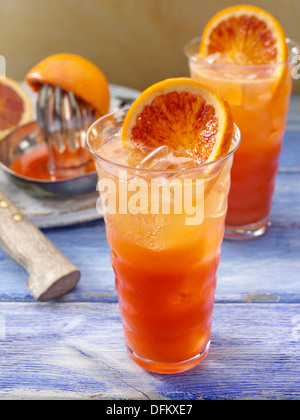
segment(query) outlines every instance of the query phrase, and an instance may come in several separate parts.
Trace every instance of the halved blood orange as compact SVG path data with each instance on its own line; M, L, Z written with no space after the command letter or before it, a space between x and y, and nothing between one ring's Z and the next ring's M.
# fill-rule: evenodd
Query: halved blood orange
M110 97L108 81L102 71L93 63L87 59L76 54L61 53L49 56L38 63L27 73L25 80L34 91L38 91L41 84L51 84L72 92L78 97L87 102L91 107L97 111L97 116L101 116L107 113L109 109Z
M125 144L135 148L152 150L164 144L177 153L193 157L198 164L214 160L226 154L230 149L233 131L233 120L231 110L228 104L216 91L189 78L173 78L164 80L149 87L139 96L131 106L125 118L122 131L122 139Z
M220 11L208 22L204 30L200 47L200 56L205 57L216 54L220 56L219 61L242 65L249 65L264 64L284 62L288 56L288 52L284 30L276 19L269 13L264 10L254 6L246 5L237 5Z
M23 87L16 81L8 77L0 79L0 140L12 131L16 127L31 121L33 114L33 105L30 97Z

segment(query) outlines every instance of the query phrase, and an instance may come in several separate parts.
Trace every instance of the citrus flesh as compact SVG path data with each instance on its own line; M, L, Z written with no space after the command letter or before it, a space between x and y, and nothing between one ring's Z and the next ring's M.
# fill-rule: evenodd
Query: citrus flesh
M211 18L204 30L200 47L200 57L215 56L219 62L242 65L253 65L285 62L288 56L288 52L284 30L276 19L271 14L260 8L248 5L239 5L224 9Z
M78 55L74 54L61 53L49 56L34 66L26 75L25 80L34 91L38 91L42 84L50 84L72 92L79 98L83 100L91 106L96 112L97 116L105 115L109 111L110 97L108 81L102 71L94 64L90 61Z
M214 90L189 78L173 78L162 81L151 86L140 95L131 106L124 120L122 132L122 140L124 144L138 149L153 150L163 145L167 146L176 153L192 157L197 164L202 164L216 159L226 154L230 149L233 131L233 121L230 108L226 101Z
M12 78L6 77L0 80L0 140L4 138L8 134L16 127L29 122L33 116L33 106L30 98L28 94L22 86Z

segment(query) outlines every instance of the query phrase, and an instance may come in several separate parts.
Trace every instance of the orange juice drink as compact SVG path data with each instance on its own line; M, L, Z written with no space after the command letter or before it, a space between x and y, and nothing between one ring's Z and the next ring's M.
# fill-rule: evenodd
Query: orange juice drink
M283 136L285 131L288 108L292 85L291 68L291 56L295 50L299 51L297 45L291 41L287 42L290 52L290 57L282 61L264 60L262 55L255 58L241 58L242 52L237 57L227 51L224 53L220 51L211 50L204 58L201 52L203 48L201 38L195 38L186 47L186 53L188 57L191 77L199 82L207 84L218 90L227 100L231 106L234 120L241 132L241 144L235 155L231 176L231 186L229 195L225 237L229 239L250 239L264 234L267 230L270 223L270 216L271 206ZM215 33L222 30L223 41L226 45L225 28L226 14L230 14L229 22L233 25L239 25L239 18L233 17L238 7L221 11L214 28ZM243 13L249 13L252 18L253 7L246 8ZM251 47L252 52L261 46L256 44ZM204 30L204 38L208 34ZM252 63L259 60L259 64Z
M212 315L216 282L216 273L220 257L221 244L223 237L231 168L233 153L239 144L239 132L237 128L233 130L228 153L213 161L198 165L193 158L176 153L164 144L151 152L126 146L121 138L124 115L120 113L103 117L92 125L88 134L88 146L94 155L99 178L99 186L108 242L111 250L111 256L127 348L132 359L143 368L160 373L173 373L191 368L200 362L207 354L210 342Z

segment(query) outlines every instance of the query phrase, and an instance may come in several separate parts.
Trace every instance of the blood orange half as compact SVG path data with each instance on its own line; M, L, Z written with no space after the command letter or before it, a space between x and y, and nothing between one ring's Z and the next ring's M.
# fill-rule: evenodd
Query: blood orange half
M139 96L131 106L125 118L122 131L122 141L130 146L141 149L152 150L160 146L165 145L175 152L192 157L200 164L214 160L226 154L230 149L233 131L233 120L230 107L227 103L216 91L189 78L171 78L152 85Z
M26 75L25 80L34 91L38 91L42 84L50 84L72 92L78 97L87 102L91 107L97 111L97 116L101 116L107 113L109 109L110 99L109 84L103 72L95 64L81 56L74 54L63 53L51 55L47 57L33 67Z
M285 34L283 29L279 23L271 14L260 8L248 5L239 5L223 9L213 17L207 24L204 30L200 47L200 56L205 57L218 54L220 57L220 62L245 65L250 65L276 63L283 62L287 59L288 53Z
M19 83L11 78L7 77L0 79L0 140L12 131L16 126L24 124L32 120L33 114L33 106L29 95Z

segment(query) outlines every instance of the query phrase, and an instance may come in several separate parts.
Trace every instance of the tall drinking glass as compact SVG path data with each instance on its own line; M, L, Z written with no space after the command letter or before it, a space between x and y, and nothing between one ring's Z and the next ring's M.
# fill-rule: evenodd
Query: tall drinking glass
M270 223L270 215L272 199L283 137L286 125L286 121L292 85L292 66L293 58L300 50L298 45L291 40L287 40L289 48L289 59L285 62L260 65L244 65L222 64L199 58L200 44L201 38L195 38L185 46L185 53L188 58L191 77L196 80L212 87L219 91L231 105L234 119L241 132L241 144L235 155L231 176L231 186L228 201L228 210L226 220L225 238L237 240L249 239L260 236L266 232Z
M160 373L171 373L186 370L198 364L206 355L209 347L217 270L224 231L224 224L227 207L227 198L230 182L230 172L233 155L239 144L239 130L235 127L230 153L210 163L183 169L171 162L173 169L166 169L169 158L162 149L150 154L139 163L139 150L124 147L120 138L124 114L120 113L102 117L91 126L87 135L87 144L94 156L99 179L98 187L101 196L107 236L111 251L111 256L127 348L132 359L143 368Z

